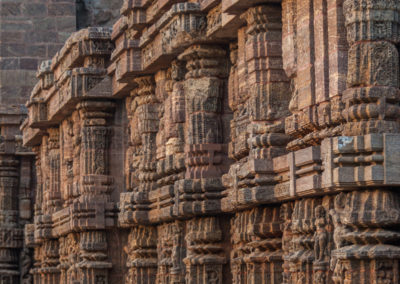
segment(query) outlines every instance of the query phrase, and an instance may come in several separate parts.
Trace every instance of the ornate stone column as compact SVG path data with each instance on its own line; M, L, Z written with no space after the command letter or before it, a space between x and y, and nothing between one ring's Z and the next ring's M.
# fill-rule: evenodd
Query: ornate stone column
M0 155L0 282L9 283L17 283L19 280L19 251L22 247L23 235L23 231L18 226L18 167L19 163L15 156L2 153Z
M321 199L311 199L309 198L295 201L293 211L291 218L291 226L290 231L292 235L291 245L287 259L289 263L290 279L291 283L305 283L309 284L314 283L313 274L313 262L315 258L314 253L315 214L314 209L321 204Z
M282 32L281 7L273 4L251 7L240 17L247 22L247 26L238 32L238 46L231 45L231 59L232 63L229 87L230 106L234 112L231 124L232 140L229 145L229 156L237 161L230 167L228 174L224 175L224 184L227 189L226 193L228 197L223 200L223 211L231 211L236 205L245 208L255 204L267 202L272 198L275 185L278 183L279 179L275 178L274 165L271 160L287 153L285 147L290 137L284 133L285 118L289 113L288 107L290 95L289 81L282 67Z
M291 284L290 261L290 255L292 248L292 237L293 237L291 225L292 225L292 220L293 203L286 203L281 205L280 210L280 217L282 221L281 225L282 237L282 246L283 260L282 271L283 269L282 276L282 284Z
M183 260L186 266L186 283L191 284L212 283L219 284L223 284L223 266L226 262L224 251L221 241L223 240L223 233L220 226L218 218L214 217L201 217L187 221L186 226L186 239L187 255L185 259Z
M325 167L324 185L339 187L355 188L361 191L342 193L336 196L334 209L330 211L334 224L334 237L335 249L332 253L332 268L334 272L333 279L335 283L385 283L395 283L399 281L399 247L392 242L392 238L398 238L399 215L398 208L399 197L396 192L380 188L379 185L398 186L400 181L397 177L398 167L398 142L400 129L398 120L400 91L399 86L399 61L398 44L400 40L399 21L400 7L397 1L364 1L345 0L343 6L349 47L348 62L347 89L343 93L343 111L342 136L324 140L322 145L327 159Z
M335 249L332 253L331 268L333 271L333 280L335 284L350 283L398 283L399 279L400 248L396 242L400 238L400 233L398 229L400 222L400 200L399 195L395 192L382 189L370 190L358 191L347 193L341 193L335 197L334 208L330 212L334 225L333 240L334 238Z
M51 215L61 209L62 204L60 186L60 161L59 128L50 128L46 130L48 134L44 136L42 142L41 160L44 161L42 169L43 183L44 181L43 192L42 215L35 218L37 229L35 233L35 238L41 245L41 266L39 270L41 282L48 284L55 284L60 282L60 271L58 267L59 263L59 243L52 231L52 227L53 223Z
M186 115L185 144L186 162L186 169L185 180L178 181L178 188L175 192L176 200L176 215L181 216L190 216L216 212L220 212L220 202L222 186L221 177L228 169L230 162L227 156L227 141L224 134L230 113L228 109L226 97L226 84L227 70L226 51L219 46L195 45L185 50L177 59L186 61L187 71L184 84ZM186 282L195 284L200 283L222 283L222 269L226 261L222 243L223 237L218 217L199 217L186 222L186 238L187 254L184 260L186 267Z
M26 246L33 248L32 266L29 272L33 277L33 283L40 283L40 275L38 270L40 266L40 262L41 252L40 254L41 247L38 243L35 237L35 233L36 229L35 223L26 225L25 230L25 242ZM35 154L35 158L36 184L34 205L33 212L35 217L42 215L43 193L42 173L41 164L41 146L32 147Z
M157 229L153 226L134 226L129 235L127 247L126 245L125 250L128 256L127 263L128 271L125 283L130 284L136 283L139 284L147 284L156 283L157 273Z
M168 222L157 226L158 235L157 252L158 261L157 283L184 283L184 265L182 261L185 255L184 238L184 222L178 221L169 222L173 218L174 194L174 185L176 181L184 179L185 169L184 138L185 113L183 92L182 83L177 81L182 79L181 70L176 70L176 68L182 68L181 64L173 62L171 68L157 72L155 77L156 85L156 95L160 103L159 114L160 119L158 132L156 138L157 149L156 153L158 181L157 182L158 188L150 194L155 202L152 206L149 215L149 219L153 222L161 220Z
M48 157L47 155L48 162L48 166L47 170L50 172L46 172L48 184L48 188L44 193L44 197L46 201L45 210L50 214L55 212L62 207L61 189L60 188L61 184L60 175L61 177L60 168L60 134L58 128L50 128L47 130L49 134L47 143L48 149Z
M231 267L234 284L251 283L281 283L283 270L282 247L282 232L280 227L282 223L279 212L279 207L259 207L242 212L236 213L231 222L231 239L233 246L231 257Z
M187 62L187 70L185 84L185 88L187 119L186 149L187 161L186 179L195 179L220 177L225 172L227 167L225 154L226 152L226 146L223 142L222 114L223 114L224 85L223 80L227 75L227 63L224 58L226 51L217 46L196 45L187 49L179 58Z
M227 128L227 120L226 116L231 114L227 107L227 101L225 97L225 79L227 75L227 69L226 52L219 46L193 45L180 55L179 59L187 62L186 66L187 70L184 86L186 113L185 147L186 159L186 169L185 180L178 181L175 193L176 200L175 205L176 215L188 216L220 211L220 201L222 188L221 175L227 171L230 162L227 156L227 141L224 132ZM196 189L204 193L209 192L210 194L195 197Z
M45 284L56 284L60 282L60 270L58 266L59 264L59 241L56 239L46 239L43 243L41 250L41 254L42 254L41 258L40 279L40 284L44 283Z
M131 92L131 96L127 101L127 109L130 120L130 148L127 153L127 160L129 161L130 177L128 181L128 188L131 192L126 193L121 199L130 202L122 204L135 210L129 210L119 221L125 226L132 226L127 245L125 250L128 255L127 265L129 269L128 277L126 279L126 283L155 283L157 275L157 231L156 227L139 225L138 224L148 223L149 196L157 187L156 147L157 133L159 126L159 100L156 95L155 88L155 84L153 76L136 77L135 81L137 88Z
M345 107L343 114L346 121L342 134L352 136L373 133L399 133L399 122L395 119L399 111L398 103L400 99L399 80L399 54L396 44L400 42L400 34L399 30L400 24L399 16L400 8L398 1L380 1L376 2L368 0L357 1L353 0L345 0L343 5L349 50L348 55L348 65L347 88L343 96Z
M111 132L108 121L112 118L115 105L112 101L92 100L83 100L78 106L82 120L82 128L81 132L82 138L81 155L80 159L81 163L81 190L79 198L79 205L88 207L92 211L96 213L96 219L88 220L80 225L85 230L80 233L79 241L80 255L80 262L77 266L80 268L82 281L85 283L109 283L108 275L108 271L112 266L108 259L107 252L107 238L104 230L107 225L105 218L105 213L112 189L113 180L109 173L109 147ZM102 230L96 230L97 227Z

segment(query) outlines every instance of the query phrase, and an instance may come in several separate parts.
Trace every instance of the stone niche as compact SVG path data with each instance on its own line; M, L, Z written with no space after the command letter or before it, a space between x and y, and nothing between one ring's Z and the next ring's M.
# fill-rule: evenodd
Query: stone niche
M42 64L38 72L38 81L27 104L29 115L22 125L23 141L36 155L35 202L33 222L25 227L25 247L34 249L33 265L30 271L34 284L49 283L175 283L201 284L208 283L304 283L399 283L400 237L400 187L399 60L400 3L389 0L209 0L203 1L127 0L122 4L120 17L112 28L89 28L72 35L53 59Z

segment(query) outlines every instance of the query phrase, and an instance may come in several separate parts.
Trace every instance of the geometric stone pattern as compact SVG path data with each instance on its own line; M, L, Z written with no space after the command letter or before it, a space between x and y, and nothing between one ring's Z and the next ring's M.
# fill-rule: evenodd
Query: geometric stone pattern
M28 283L71 283L306 283L400 283L400 196L396 189L400 184L398 173L400 169L399 79L400 5L397 1L347 0L322 1L318 0L246 1L242 0L172 1L125 0L121 9L121 16L112 28L88 28L73 34L53 58L42 63L37 74L38 81L27 104L29 115L22 125L23 143L35 153L34 222L25 226L23 253L34 252L30 277L25 271L31 266L28 261L21 264ZM30 220L30 210L21 199L19 212L6 195L17 182L15 172L30 165L10 159L5 142L4 186L0 213L10 218L7 224L12 242L0 242L0 269L11 275L16 272L15 248L22 247L22 231L13 219ZM19 184L31 184L24 173Z

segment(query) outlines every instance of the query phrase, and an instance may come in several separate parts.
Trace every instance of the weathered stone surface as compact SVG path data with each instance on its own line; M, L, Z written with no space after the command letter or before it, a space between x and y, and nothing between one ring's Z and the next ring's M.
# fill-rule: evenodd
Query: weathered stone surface
M47 284L70 283L193 283L283 283L287 284L330 283L399 283L400 242L400 196L396 188L400 186L399 67L399 2L391 0L269 0L261 1L229 0L216 1L150 0L126 0L121 3L117 1L79 1L79 15L89 22L112 23L116 17L115 8L120 8L120 17L111 28L87 28L71 35L53 58L39 65L36 84L27 103L28 117L21 125L22 137L15 127L21 120L19 107L4 106L5 117L0 116L0 265L0 282ZM53 16L65 8L65 17L34 19L39 32L52 25L66 26L72 17L66 2L20 4L4 1L2 14L13 17L40 15L44 5ZM19 64L28 70L40 55L25 58L19 40L23 35L16 33L15 38L0 45L7 56L0 61L7 78L17 75L8 72ZM28 38L35 45L44 36L39 33ZM9 22L2 30L13 29ZM40 47L29 52L40 54Z

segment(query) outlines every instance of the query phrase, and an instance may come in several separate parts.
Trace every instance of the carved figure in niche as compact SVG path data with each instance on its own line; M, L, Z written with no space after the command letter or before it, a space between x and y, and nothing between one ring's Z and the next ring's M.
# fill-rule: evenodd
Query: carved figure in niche
M283 233L282 248L284 252L288 252L292 246L292 242L291 237L289 233L291 229L291 223L292 225L291 218L292 210L289 203L288 205L287 203L281 206L280 211L280 217L283 222L281 225L281 229Z
M215 270L211 270L207 271L207 282L205 283L214 284L218 284L220 283L219 280L218 272Z
M180 224L178 223L173 226L173 248L172 252L173 268L175 270L179 270L182 268L181 261L182 256L183 238L183 230Z
M334 226L333 237L335 248L336 249L338 249L344 246L344 241L342 237L349 230L342 224L341 219L341 215L345 208L346 196L344 193L341 193L335 197L334 204L334 208L336 209L331 209L329 213L332 219L333 224ZM330 265L332 270L336 271L337 260L335 257L331 257L331 263Z
M318 205L315 209L315 221L316 231L314 235L314 250L315 262L323 262L328 253L327 251L328 247L328 233L326 229L327 223L327 219L326 212L325 208L321 205Z

